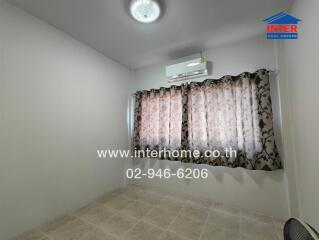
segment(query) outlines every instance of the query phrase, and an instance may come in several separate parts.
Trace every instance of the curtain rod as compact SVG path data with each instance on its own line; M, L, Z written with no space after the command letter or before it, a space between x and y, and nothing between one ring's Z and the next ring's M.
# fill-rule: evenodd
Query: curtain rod
M268 70L268 72L277 76L279 74L279 70L278 69L274 69L272 70ZM135 93L132 93L131 96L135 96Z

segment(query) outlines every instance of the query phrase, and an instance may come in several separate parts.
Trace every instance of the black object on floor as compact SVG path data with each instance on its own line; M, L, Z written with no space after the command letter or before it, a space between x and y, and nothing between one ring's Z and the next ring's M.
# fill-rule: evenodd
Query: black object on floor
M308 224L300 220L295 218L291 218L285 223L284 230L284 239L287 240L319 240L319 233L312 227Z

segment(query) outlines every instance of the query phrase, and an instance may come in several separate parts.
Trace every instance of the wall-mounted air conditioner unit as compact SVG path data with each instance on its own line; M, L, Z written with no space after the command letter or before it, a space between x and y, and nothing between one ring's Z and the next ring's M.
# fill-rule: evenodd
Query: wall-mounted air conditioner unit
M197 78L208 75L207 67L207 63L201 54L196 54L190 56L178 59L173 62L173 64L166 66L166 76L169 82L173 82Z

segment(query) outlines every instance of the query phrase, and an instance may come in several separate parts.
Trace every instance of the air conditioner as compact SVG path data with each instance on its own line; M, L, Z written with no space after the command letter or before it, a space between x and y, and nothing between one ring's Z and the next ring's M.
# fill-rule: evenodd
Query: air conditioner
M197 54L193 55L175 60L171 65L166 66L166 76L168 80L168 82L173 82L197 78L208 75L207 67L207 63L201 54Z

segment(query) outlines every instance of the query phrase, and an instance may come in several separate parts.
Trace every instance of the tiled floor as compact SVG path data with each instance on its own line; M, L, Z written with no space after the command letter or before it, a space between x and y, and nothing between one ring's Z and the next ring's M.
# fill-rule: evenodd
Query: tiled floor
M181 197L168 193L164 193L151 190L136 186L131 186L127 188L118 190L103 197L97 201L90 204L78 210L52 222L31 233L23 235L16 239L22 240L281 240L282 236L283 221L240 209L226 206L206 200L189 197Z

